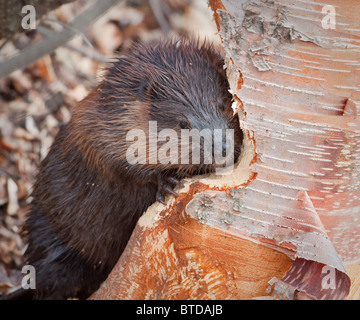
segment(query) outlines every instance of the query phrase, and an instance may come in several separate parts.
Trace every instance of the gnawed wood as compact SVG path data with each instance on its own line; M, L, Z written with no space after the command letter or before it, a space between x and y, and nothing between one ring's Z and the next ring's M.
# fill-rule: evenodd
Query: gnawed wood
M185 205L191 198L192 190L188 193L180 195L183 199L170 203L170 214L166 208L159 214L159 205L153 206L139 222L132 236L125 252L120 259L118 264L98 291L92 295L91 299L246 299L263 295L268 286L268 279L274 276L281 278L292 263L286 255L268 247L232 235L208 226L184 214ZM190 189L199 191L207 186L193 185ZM146 215L151 215L157 212L156 216L151 216L152 224L148 224Z

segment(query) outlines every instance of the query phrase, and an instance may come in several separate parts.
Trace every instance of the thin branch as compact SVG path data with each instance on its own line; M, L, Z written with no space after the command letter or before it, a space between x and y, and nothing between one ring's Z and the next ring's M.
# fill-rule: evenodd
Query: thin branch
M84 56L96 61L103 63L110 63L115 61L117 59L108 58L103 55L99 52L95 50L93 46L91 44L90 48L84 47L76 47L69 43L65 43L64 46L70 49L79 53ZM57 33L44 26L37 26L37 31L43 36L48 38L52 37ZM90 43L87 39L86 44Z
M165 34L169 34L169 33L171 30L171 28L168 22L167 21L165 16L162 10L159 0L149 0L149 3L155 17L160 27Z
M98 18L103 14L111 7L122 0L98 0L97 2L74 19L69 28L65 28L58 33L54 33L53 36L22 50L18 53L0 63L0 78L5 76L18 69L21 69L34 62L43 56L50 53L60 46L64 44L77 34L76 30L83 32Z
M44 19L44 22L48 22L58 24L62 26L63 28L67 28L71 30L76 34L80 35L85 42L89 47L93 48L93 46L88 38L85 34L85 33L80 30L76 29L72 26L66 23L59 21L55 19ZM39 25L38 28L40 27Z

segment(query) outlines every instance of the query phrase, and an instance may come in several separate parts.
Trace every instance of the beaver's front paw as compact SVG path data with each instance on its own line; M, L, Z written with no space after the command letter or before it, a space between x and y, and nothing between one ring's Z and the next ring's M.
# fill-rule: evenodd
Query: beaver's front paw
M162 204L166 204L165 199L166 194L171 194L176 197L180 196L173 190L176 186L184 187L183 183L176 177L172 176L164 176L160 174L159 174L157 178L158 188L156 196L156 200L162 203Z

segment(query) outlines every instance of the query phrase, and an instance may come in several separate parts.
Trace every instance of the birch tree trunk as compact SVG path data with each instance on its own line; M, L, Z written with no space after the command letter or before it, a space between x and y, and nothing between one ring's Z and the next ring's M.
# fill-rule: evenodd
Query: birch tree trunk
M355 0L350 1L333 0L329 6L324 0L279 1L257 0L212 0L210 3L225 52L228 77L246 139L241 160L231 176L209 176L198 181L188 180L178 199L169 199L168 206L153 204L140 220L123 255L109 277L91 298L97 299L240 299L265 298L300 299L360 299L360 117L360 23L358 17L360 6Z

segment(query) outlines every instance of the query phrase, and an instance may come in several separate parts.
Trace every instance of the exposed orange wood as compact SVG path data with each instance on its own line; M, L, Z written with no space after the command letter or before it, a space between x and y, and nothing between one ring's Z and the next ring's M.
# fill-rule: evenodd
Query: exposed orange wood
M282 278L293 262L286 255L268 247L226 233L222 231L205 225L194 219L180 215L174 206L172 211L157 224L147 227L137 226L127 248L127 255L123 255L109 277L101 287L91 298L96 299L247 299L266 295L269 280L273 277Z
M209 2L209 6L213 11L214 12L213 16L218 29L220 29L220 20L218 14L216 12L217 9L225 9L224 5L222 4L221 0L210 0Z

